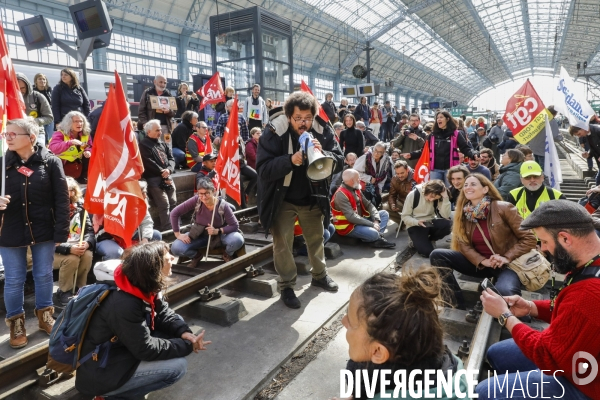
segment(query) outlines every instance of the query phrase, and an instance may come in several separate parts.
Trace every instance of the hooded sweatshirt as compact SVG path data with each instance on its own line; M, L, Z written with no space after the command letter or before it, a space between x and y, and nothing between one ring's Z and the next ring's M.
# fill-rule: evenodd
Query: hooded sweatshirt
M54 121L51 108L46 97L42 94L33 90L30 82L24 74L20 73L16 73L17 79L25 83L27 87L27 92L23 96L26 107L26 114L34 118L40 127L41 126L47 125Z

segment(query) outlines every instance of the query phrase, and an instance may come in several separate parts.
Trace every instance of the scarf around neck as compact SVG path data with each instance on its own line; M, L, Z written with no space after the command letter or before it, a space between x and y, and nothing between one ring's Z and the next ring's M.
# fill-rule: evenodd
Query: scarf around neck
M148 294L144 293L137 287L131 284L131 283L127 277L122 271L122 267L120 266L115 269L114 275L114 279L116 284L119 289L140 299L149 304L151 308L151 330L154 330L155 300L156 298L156 293L152 293Z
M474 223L478 220L485 220L489 211L491 201L490 197L486 195L476 206L473 206L470 201L464 206L463 211L465 218L469 221Z

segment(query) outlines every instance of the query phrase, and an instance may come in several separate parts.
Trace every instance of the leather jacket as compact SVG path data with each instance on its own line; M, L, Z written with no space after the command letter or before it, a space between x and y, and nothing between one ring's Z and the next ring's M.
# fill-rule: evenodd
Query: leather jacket
M491 244L495 253L507 258L510 262L536 247L537 241L533 233L529 230L520 230L522 219L515 206L507 202L492 200L490 207L490 211L486 220L491 239ZM477 266L486 258L475 250L471 243L466 244L458 241L459 251L473 264ZM465 225L469 238L472 238L473 233L477 228L475 224L467 220Z

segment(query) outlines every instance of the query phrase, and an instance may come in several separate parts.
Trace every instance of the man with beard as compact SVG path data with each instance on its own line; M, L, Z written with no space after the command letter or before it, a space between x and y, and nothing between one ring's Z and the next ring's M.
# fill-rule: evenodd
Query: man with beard
M317 286L329 291L338 291L338 285L328 276L325 262L323 238L324 220L329 227L330 213L328 197L328 185L326 180L315 182L308 179L304 152L301 148L300 137L303 133L309 133L317 139L312 139L315 149L340 161L336 164L341 170L343 156L330 127L321 125L315 118L318 105L314 96L304 92L294 92L287 99L283 108L276 108L270 111L270 122L260 139L257 152L258 190L258 208L261 223L267 233L270 229L273 239L273 255L275 268L280 277L278 285L281 291L281 298L286 306L292 308L300 308L301 304L294 292L297 274L297 270L292 253L296 216L302 228L312 270L312 286Z
M333 219L333 223L337 233L342 236L358 238L376 248L390 248L395 247L395 243L389 242L382 236L387 226L389 215L387 211L383 210L378 212L376 207L364 196L360 189L360 179L358 171L351 169L347 169L342 174L343 184L332 197L331 204Z
M502 341L491 346L487 353L487 359L499 375L480 383L476 389L480 399L502 399L509 398L508 392L516 383L518 392L528 395L520 398L536 398L538 389L541 385L546 398L567 398L571 400L600 398L600 379L596 379L600 350L600 342L597 338L597 333L600 328L600 309L597 305L600 299L600 240L596 234L591 217L587 211L576 203L564 200L558 200L541 204L521 225L521 229L532 229L541 242L541 249L553 255L555 272L566 274L563 286L552 290L550 300L528 301L517 295L502 298L489 290L483 291L481 298L484 309L512 334L512 339ZM541 332L521 322L518 318L528 316L540 319L551 325ZM528 393L536 393L530 397Z
M499 170L500 168L496 161L495 157L494 159L494 154L492 150L487 148L480 149L480 164L488 169L491 175L491 180L494 182L499 175Z
M490 170L481 164L480 156L478 154L474 154L474 156L469 158L468 159L466 167L472 175L474 173L478 173L484 175L487 179L491 181L491 175Z
M525 161L520 168L521 182L523 186L510 191L507 201L514 205L523 219L527 218L529 215L543 203L551 200L560 199L566 200L566 197L559 191L555 189L544 186L544 178L543 171L539 164L534 161Z

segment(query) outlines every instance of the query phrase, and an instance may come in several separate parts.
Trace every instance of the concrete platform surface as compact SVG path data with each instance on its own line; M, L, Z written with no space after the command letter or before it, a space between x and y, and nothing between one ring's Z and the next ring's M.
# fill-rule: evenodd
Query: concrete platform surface
M324 400L340 395L340 370L344 369L349 358L348 353L348 344L346 340L346 329L342 328L328 345L295 379L291 381L274 400L292 400L305 399Z
M328 320L346 306L352 291L369 276L392 265L397 252L405 248L407 244L407 236L405 232L394 240L395 224L391 224L385 237L397 243L396 249L386 250L374 249L362 244L352 246L342 245L343 257L327 261L329 275L339 284L339 291L335 294L321 289L310 287L311 275L297 277L296 293L303 305L299 310L288 309L278 297L267 299L251 294L224 290L223 294L241 299L249 314L230 327L224 327L198 320L192 315L183 315L186 321L196 329L200 327L206 330L205 339L214 341L206 351L188 356L188 371L183 380L172 387L149 395L150 400L195 399L227 400L250 399L264 386L268 383L283 363L293 356Z

